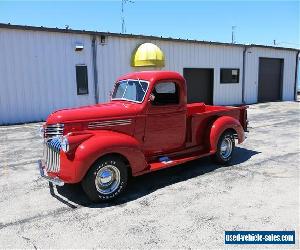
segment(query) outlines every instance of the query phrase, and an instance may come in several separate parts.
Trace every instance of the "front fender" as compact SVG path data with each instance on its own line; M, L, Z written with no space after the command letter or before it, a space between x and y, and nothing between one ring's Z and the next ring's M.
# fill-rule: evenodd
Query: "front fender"
M125 157L129 162L131 169L133 175L145 169L147 165L144 155L141 149L141 145L134 137L124 134L118 132L101 130L93 132L92 136L82 142L76 149L71 158L69 154L63 154L61 158L62 160L61 164L64 168L68 167L76 172L69 176L69 183L76 183L81 181L84 177L89 169L96 160L103 156L108 154L115 153L119 154Z
M228 129L233 129L237 133L238 139L238 143L242 143L244 141L245 137L243 128L238 120L232 117L228 116L223 116L214 121L211 128L209 137L210 143L210 151L211 153L215 153L217 151L217 147L218 141L223 132Z

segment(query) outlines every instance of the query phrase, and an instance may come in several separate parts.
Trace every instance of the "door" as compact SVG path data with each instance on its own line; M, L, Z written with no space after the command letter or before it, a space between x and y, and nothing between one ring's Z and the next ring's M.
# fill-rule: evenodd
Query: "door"
M158 154L163 154L177 150L185 145L186 127L186 104L181 103L179 91L180 90L177 84L173 82L162 82L156 84L152 92L152 101L148 103L144 139L144 150L147 156L152 156Z
M183 75L184 73L184 78L186 79L187 89L187 99L188 103L201 102L212 105L213 103L213 69L193 68L184 68Z
M258 102L266 102L277 101L282 99L282 93L281 95L282 89L282 83L283 63L283 59L269 58L259 58L259 73L258 96Z

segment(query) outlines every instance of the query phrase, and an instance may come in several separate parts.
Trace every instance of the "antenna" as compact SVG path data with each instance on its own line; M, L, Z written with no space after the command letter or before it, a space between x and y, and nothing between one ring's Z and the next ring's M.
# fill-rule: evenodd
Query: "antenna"
M232 42L233 44L236 43L235 36L235 32L236 26L232 26Z
M126 29L125 20L124 8L126 3L134 3L134 1L130 0L121 0L121 20L122 32L123 34L126 33Z

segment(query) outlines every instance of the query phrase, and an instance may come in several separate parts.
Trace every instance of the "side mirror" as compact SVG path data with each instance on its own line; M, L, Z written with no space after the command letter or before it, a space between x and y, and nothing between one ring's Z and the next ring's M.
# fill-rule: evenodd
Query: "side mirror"
M153 102L155 100L155 96L152 92L149 97L149 101Z

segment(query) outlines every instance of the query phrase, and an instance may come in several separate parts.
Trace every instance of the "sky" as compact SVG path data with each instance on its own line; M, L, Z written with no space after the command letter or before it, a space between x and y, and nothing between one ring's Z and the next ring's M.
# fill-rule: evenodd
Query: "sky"
M151 35L178 38L225 42L231 42L231 34L232 26L236 26L235 31L235 39L237 43L273 45L274 39L277 46L300 48L300 1L194 1L157 1L134 0L134 3L127 2L124 9L126 29L127 33ZM73 29L79 29L116 32L121 33L121 0L109 1L70 1L6 1L0 0L0 22L5 23L64 28L66 24Z

